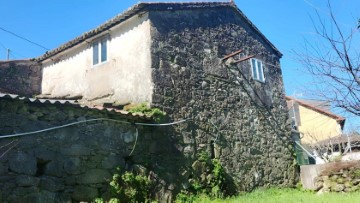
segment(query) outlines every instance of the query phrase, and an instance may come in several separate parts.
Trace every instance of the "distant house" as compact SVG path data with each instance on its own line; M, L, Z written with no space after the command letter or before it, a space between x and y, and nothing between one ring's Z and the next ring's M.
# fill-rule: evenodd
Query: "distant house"
M35 59L42 69L33 75L41 85L41 89L35 89L38 98L51 99L75 99L87 105L111 105L146 102L166 112L170 121L187 120L177 126L166 126L161 128L166 134L166 138L176 144L173 153L178 156L160 156L150 164L156 170L160 162L167 166L172 166L179 170L179 174L168 173L166 188L174 188L170 185L175 181L182 181L173 192L181 189L179 185L188 185L198 175L189 175L193 170L190 165L197 157L200 152L205 151L213 158L218 158L235 184L234 189L249 191L256 187L273 185L292 186L296 180L292 143L280 63L281 53L232 2L191 2L186 3L140 3L96 28ZM155 152L162 151L166 143L151 143L151 150ZM20 80L25 87L37 86L27 81ZM5 68L12 68L16 70L16 61L12 64L4 64ZM139 136L138 143L147 142L146 137ZM139 159L133 162L140 165ZM16 81L9 78L5 81ZM157 127L154 131L161 129Z
M302 143L312 144L326 140L334 137L341 136L344 126L346 118L335 114L330 111L330 107L328 102L312 100L302 100L287 96L286 98L290 117L292 121L292 125L294 129L298 130L301 134L301 139Z

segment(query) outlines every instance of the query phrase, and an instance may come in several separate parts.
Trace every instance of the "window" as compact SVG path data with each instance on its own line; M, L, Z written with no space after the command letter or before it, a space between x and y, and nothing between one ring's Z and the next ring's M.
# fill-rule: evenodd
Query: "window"
M265 82L265 79L263 71L263 65L262 61L261 61L257 59L253 58L250 60L251 62L252 75L254 79L262 82Z
M108 39L107 38L103 38L103 39L93 42L93 46L92 44L93 50L93 65L94 65L108 61L107 60L107 43Z

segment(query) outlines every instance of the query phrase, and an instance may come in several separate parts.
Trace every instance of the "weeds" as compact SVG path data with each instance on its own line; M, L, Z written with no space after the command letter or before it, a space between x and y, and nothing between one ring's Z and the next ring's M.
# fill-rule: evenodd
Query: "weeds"
M154 118L155 122L161 122L165 120L166 113L157 108L150 108L148 104L146 103L142 103L140 104L130 108L128 111L131 113L141 113L147 116Z
M117 169L118 173L114 174L111 183L110 181L110 186L112 194L112 198L106 202L115 203L125 202L130 203L139 203L137 202L145 203L149 203L153 202L151 196L150 192L152 187L152 183L149 179L145 174L136 174L133 172L126 172L121 175L120 169ZM102 198L98 198L93 201L96 203L101 203L105 202Z

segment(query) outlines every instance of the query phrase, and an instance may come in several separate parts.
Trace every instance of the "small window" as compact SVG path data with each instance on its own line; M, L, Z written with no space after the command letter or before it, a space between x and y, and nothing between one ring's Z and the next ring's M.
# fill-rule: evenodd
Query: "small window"
M93 65L98 64L99 62L99 52L98 48L99 50L99 45L96 41L94 44L93 42Z
M102 41L101 39L101 62L105 62L107 59L107 39L103 39Z
M93 65L94 65L108 61L107 60L107 43L108 39L107 38L103 38L103 39L93 42L92 49L93 47Z
M250 60L251 62L252 75L254 79L262 82L265 82L265 79L263 69L263 65L262 61L261 61L257 59L253 58Z

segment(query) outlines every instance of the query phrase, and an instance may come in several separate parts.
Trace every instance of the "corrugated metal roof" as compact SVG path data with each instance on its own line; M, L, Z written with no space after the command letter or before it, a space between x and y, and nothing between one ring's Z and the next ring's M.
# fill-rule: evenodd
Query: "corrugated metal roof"
M131 113L127 111L114 108L108 108L101 106L92 106L79 104L77 100L68 100L48 99L43 99L24 97L19 95L13 94L4 93L0 92L0 99L20 100L25 102L36 103L44 104L65 105L69 105L85 109L97 110L102 112L106 111L107 112L124 115L129 116L136 118L145 119L149 120L151 117L145 115L141 113Z
M28 102L36 103L40 103L49 104L47 103L54 104L78 104L76 100L61 100L47 99L43 99L33 98L25 97L14 94L0 93L0 98L5 98L17 100L22 100Z

